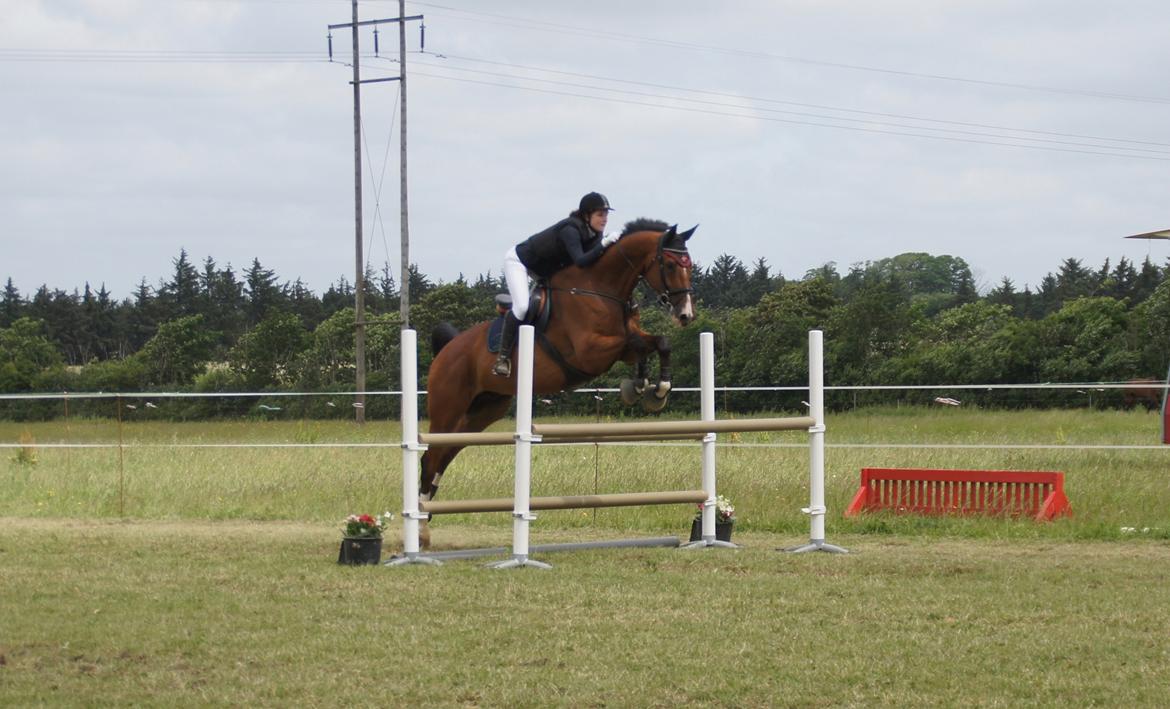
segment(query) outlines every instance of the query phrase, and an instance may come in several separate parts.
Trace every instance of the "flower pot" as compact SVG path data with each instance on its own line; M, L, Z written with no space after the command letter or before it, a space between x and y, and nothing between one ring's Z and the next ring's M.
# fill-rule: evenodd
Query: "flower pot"
M719 541L730 542L733 528L735 522L720 522L716 521L716 539ZM691 528L690 541L700 541L702 538L702 523L701 519L694 519Z
M341 543L338 559L339 564L357 565L370 564L379 564L382 550L382 537L344 537Z

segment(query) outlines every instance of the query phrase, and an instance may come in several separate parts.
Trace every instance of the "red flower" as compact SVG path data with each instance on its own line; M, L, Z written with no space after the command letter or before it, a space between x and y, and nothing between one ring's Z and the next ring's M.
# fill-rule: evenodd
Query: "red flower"
M363 523L372 525L376 523L373 517L367 514L359 515L359 521Z

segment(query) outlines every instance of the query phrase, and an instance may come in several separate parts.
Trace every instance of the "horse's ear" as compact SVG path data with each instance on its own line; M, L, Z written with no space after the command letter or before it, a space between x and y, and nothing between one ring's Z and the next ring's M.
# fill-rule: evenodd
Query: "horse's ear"
M677 224L673 224L664 232L664 236L665 235L677 234Z
M697 223L696 225L678 235L684 242L688 240L693 234L699 226Z

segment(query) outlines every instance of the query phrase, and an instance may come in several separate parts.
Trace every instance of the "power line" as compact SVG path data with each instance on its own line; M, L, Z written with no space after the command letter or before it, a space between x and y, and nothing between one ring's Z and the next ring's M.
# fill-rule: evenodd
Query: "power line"
M1126 138L1119 138L1043 130L1019 128L1008 126L923 117L911 115L849 108L714 91L582 73L460 56L445 53L440 56L444 59L499 66L614 83L634 85L726 98L737 99L856 114L937 123L948 125L982 128L1061 137L1066 137L1166 147L1170 147L1170 143Z
M231 63L236 64L259 63L329 63L317 52L283 51L190 50L51 49L34 49L0 48L0 62L28 62L51 63L81 62L124 63Z
M901 128L913 130L923 130L960 135L1007 140L1013 140L1088 148L1095 148L1170 156L1170 151L1118 145L1104 145L1056 139L994 134L953 128L909 125L862 119L744 105L619 89L600 86L522 76L512 74L446 66L434 63L426 63L431 67L517 80L543 83L650 98L662 99L716 107L748 110L826 120L865 124L890 128ZM1114 140L1109 138L1089 138L1096 140ZM998 128L998 130L1016 130L1011 128ZM910 120L932 120L910 118ZM1170 145L1153 143L1169 147ZM1127 153L1115 153L1120 156Z
M478 12L429 2L414 2L412 4L474 16L470 18L454 18L485 23L516 27L522 29L582 35L590 38L755 58L809 65L914 78L1056 94L1082 96L1143 103L1170 104L1170 97L1145 96L1090 90L987 80L933 73L891 69L866 65L827 61L765 52L709 45L601 30L491 13ZM476 18L493 18L488 20Z
M1030 149L1057 152L1170 162L1170 157L1159 157L1152 155L1130 154L1081 149L1054 147L1024 143L1012 143L993 140L982 140L853 126L836 125L827 123L789 119L681 106L671 106L650 102L546 89L496 82L448 76L415 71L417 75L431 78L563 96L701 114L834 129L857 132L921 138L943 141ZM1032 140L1027 138L1005 137L1009 140ZM1102 146L1086 145L1085 147L1111 148L1113 146Z

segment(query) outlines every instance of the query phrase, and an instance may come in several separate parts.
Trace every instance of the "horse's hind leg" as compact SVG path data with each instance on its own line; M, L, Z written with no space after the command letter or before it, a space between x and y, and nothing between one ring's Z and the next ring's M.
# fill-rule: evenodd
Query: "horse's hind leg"
M511 403L512 396L485 392L477 396L466 413L459 420L451 432L480 432L506 414ZM456 456L466 446L435 446L424 453L422 463L422 474L420 478L420 497L426 500L435 499L441 479L447 468Z
M479 432L506 414L512 400L511 396L484 392L477 396L473 401L468 411L460 417L453 429L444 429L456 432ZM422 455L420 482L420 500L433 500L437 493L441 479L447 468L464 446L437 446L429 449ZM424 521L420 526L420 542L423 548L428 548L430 544L429 525Z

